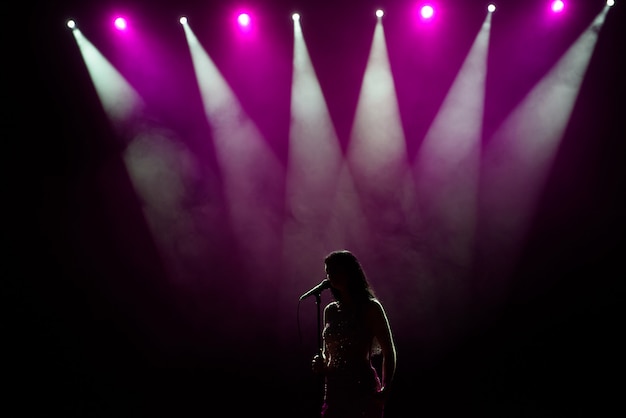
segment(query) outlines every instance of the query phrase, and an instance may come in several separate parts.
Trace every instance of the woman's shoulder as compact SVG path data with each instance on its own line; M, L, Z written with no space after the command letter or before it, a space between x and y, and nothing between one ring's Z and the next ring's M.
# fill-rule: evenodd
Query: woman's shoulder
M339 309L339 302L337 301L331 301L326 305L325 309L327 312L336 311Z
M368 312L376 314L377 313L383 313L384 309L382 303L378 299L374 297L375 298L370 298L365 305Z

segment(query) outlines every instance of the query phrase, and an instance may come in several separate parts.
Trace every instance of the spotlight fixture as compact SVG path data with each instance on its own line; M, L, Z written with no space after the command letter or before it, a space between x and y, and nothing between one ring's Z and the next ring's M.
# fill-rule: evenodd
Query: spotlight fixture
M379 9L377 10L376 11L376 16L379 18L381 18L384 14L383 10Z
M122 17L117 17L114 21L114 26L119 30L125 30L127 27L127 20Z
M434 14L434 10L432 6L430 5L426 5L422 7L420 12L423 19L428 19L432 18Z
M300 15L298 13L294 13L292 16L292 19L295 21L299 21L300 19Z
M552 11L556 13L562 12L565 6L563 1L561 0L556 0L552 2L551 7Z
M489 4L487 10L488 8L488 11L492 13L493 12L496 10L496 6L493 4Z
M186 16L181 16L179 20L180 24L184 25L187 24L188 20Z
M250 17L249 15L245 13L241 13L238 17L238 21L241 26L248 26L250 23Z
M610 7L614 5L615 4L614 0L607 0L607 3L606 4Z
M76 28L76 24L74 20L73 19L69 19L66 23L67 27L71 29L72 29Z

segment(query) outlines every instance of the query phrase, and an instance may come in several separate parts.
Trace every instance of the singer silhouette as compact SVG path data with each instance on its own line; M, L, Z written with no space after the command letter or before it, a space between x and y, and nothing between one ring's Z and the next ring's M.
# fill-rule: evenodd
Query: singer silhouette
M352 253L346 250L331 252L324 261L330 291L334 299L325 306L323 315L322 350L312 358L312 372L324 376L324 396L321 411L321 418L383 418L384 408L390 393L396 370L396 349L390 325L385 311L369 283L360 262ZM323 281L300 298L321 292L328 285ZM381 356L380 362L373 361L377 356Z

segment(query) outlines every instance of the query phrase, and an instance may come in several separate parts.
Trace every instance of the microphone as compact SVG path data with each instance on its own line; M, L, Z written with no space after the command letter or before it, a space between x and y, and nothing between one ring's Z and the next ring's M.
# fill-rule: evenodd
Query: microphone
M319 295L323 290L328 289L331 285L330 280L328 279L324 279L317 285L305 293L301 296L300 296L299 300L302 300L312 295L317 294Z

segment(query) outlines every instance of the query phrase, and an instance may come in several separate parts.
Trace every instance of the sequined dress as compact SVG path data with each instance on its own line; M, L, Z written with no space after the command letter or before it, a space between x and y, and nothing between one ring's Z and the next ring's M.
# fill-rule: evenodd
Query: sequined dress
M381 384L377 372L370 360L374 340L372 331L368 329L364 320L358 320L359 312L355 310L343 309L338 302L334 302L328 307L323 335L325 354L328 360L325 379L324 398L321 416L325 418L381 418L383 414L383 407L373 398Z

